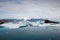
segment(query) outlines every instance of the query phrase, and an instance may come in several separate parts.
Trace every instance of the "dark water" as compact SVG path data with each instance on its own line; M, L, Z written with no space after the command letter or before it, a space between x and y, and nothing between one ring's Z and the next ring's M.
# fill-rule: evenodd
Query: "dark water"
M56 29L47 27L26 27L24 28L11 29L5 28L0 28L0 40L60 40L60 29Z

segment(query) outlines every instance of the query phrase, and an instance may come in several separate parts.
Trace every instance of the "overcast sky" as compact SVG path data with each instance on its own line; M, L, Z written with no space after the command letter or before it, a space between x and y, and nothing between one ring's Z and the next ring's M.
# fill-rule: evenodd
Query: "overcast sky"
M60 0L0 0L0 18L26 18L24 19L29 18L47 18L51 19L52 18L56 18L60 17Z

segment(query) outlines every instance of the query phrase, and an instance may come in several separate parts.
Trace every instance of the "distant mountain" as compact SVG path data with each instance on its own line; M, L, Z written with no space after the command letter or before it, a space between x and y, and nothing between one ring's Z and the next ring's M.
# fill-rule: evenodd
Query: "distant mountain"
M59 24L59 22L49 20L45 20L44 23L52 23Z
M35 22L39 21L37 22L41 21L40 22L44 21L44 23L52 23L59 24L59 22L54 21L46 19L37 19L34 18L26 20L31 22Z
M45 21L45 19L36 19L32 18L34 19L29 19L26 21L34 22L41 21Z
M2 24L10 22L14 23L15 22L23 21L25 19L0 19L0 24Z
M9 22L16 23L24 21L35 22L39 22L50 23L60 23L58 22L49 20L40 18L39 19L35 18L30 18L32 19L23 20L25 19L0 19L0 24L8 23Z

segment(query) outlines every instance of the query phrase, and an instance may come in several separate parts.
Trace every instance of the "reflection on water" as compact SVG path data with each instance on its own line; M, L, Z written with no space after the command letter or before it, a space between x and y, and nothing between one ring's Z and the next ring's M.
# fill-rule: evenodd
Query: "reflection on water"
M4 28L4 26L0 26L0 28Z
M50 27L46 26L48 27L29 27L19 28L13 29L3 28L5 27L1 28L0 29L0 40L60 40L60 27Z

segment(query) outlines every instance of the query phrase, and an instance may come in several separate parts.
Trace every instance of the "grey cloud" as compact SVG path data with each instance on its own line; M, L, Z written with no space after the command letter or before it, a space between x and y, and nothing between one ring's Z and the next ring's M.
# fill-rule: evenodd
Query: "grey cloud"
M53 14L57 14L58 12L60 13L59 11L60 11L60 0L0 0L0 2L1 4L0 4L0 9L2 7L5 7L1 9L5 9L5 10L7 9L7 10L9 10L9 11L14 11L15 12L15 14L19 12L20 15L19 16L21 16L21 15L25 17L26 16L26 17L29 17L30 16L30 17L35 17L36 16L36 17L40 17L41 16L41 17L46 17L50 15L50 17L53 17ZM7 14L11 15L8 12ZM59 14L58 16L60 16ZM15 15L14 15L15 18ZM11 13L13 13L11 12ZM23 15L23 14L25 14ZM32 15L32 14L34 14ZM35 15L33 16L33 15ZM27 14L26 14L27 13ZM17 16L18 16L18 15Z

